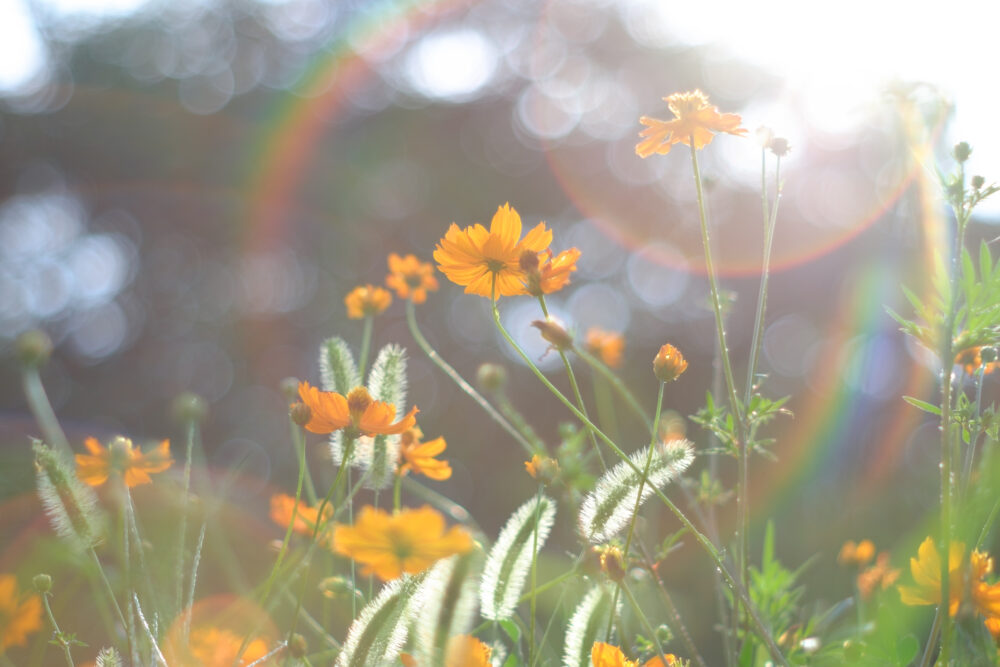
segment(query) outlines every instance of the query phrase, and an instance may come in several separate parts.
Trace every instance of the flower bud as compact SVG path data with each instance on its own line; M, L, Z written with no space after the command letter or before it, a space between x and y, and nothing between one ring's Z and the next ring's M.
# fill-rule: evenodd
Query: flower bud
M674 380L682 374L687 368L688 364L679 351L672 344L665 344L660 349L654 360L653 365L654 373L659 380L663 382L669 382Z
M41 573L34 576L32 580L33 586L36 592L43 594L48 593L52 587L52 579L50 575Z
M176 396L172 404L172 414L177 421L184 423L200 423L207 417L207 405L204 399L200 396L192 392L184 392Z
M997 361L997 351L995 347L984 347L980 349L980 357L981 361L985 364L992 363Z
M559 466L557 461L553 458L540 456L536 454L532 456L531 460L525 462L525 468L529 475L544 485L548 485L554 482L559 474Z
M293 423L303 427L312 419L312 412L310 406L300 401L292 404L289 408L289 415Z
M968 143L963 141L955 145L953 152L954 157L959 163L963 163L967 161L971 155L972 149Z
M601 569L612 581L619 582L623 581L626 575L626 570L624 561L624 557L620 548L612 544L597 548L600 559Z
M507 378L507 374L505 368L499 364L489 363L482 363L477 370L477 383L485 390L492 392L499 391L505 385Z
M572 348L572 338L565 328L551 319L533 321L531 325L539 330L543 338L550 343L552 347L558 350L566 350Z
M971 179L971 184L974 190L978 190L982 188L985 184L985 180L983 176L979 175L974 175Z
M790 150L790 146L788 140L782 137L775 137L769 143L768 147L775 156L780 157L787 155Z
M304 636L298 633L293 633L288 643L289 653L293 658L304 658L308 653L308 645Z
M43 330L31 330L21 334L16 341L16 353L19 360L25 368L37 368L45 365L50 358L53 347L51 339Z

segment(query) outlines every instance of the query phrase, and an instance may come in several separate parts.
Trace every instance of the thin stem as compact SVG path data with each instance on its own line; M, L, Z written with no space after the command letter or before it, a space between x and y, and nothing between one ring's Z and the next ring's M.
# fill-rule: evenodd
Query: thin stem
M395 511L399 511L401 508L401 489L403 476L398 474L397 474L394 481L393 494L393 507Z
M630 605L643 626L644 630L650 635L650 639L654 642L660 659L664 665L668 664L663 648L655 631L645 614L627 585L624 579L618 583L618 589L624 592L627 599Z
M572 391L578 407L583 414L589 416L571 364L564 350L556 348L563 363L570 385ZM603 470L607 471L607 466L593 431L588 431L588 435L591 442L592 447L597 454ZM538 298L544 317L548 319L549 315L544 296L539 296Z
M109 581L97 555L92 546L88 551L95 566L109 598L112 603L114 610L123 629L127 628L128 624L115 596L113 589Z
M476 402L484 411L530 454L538 453L531 443L526 439L477 391L452 367L437 353L422 334L416 322L414 305L412 301L407 301L406 310L408 326L414 339L432 362L436 365L458 385L460 389Z
M609 382L611 386L623 399L636 416L640 418L648 429L652 430L652 424L646 411L625 383L605 364L585 350L577 348L576 352L589 366Z
M643 559L645 568L655 582L671 617L677 634L679 634L686 647L688 653L695 662L702 667L708 667L698 651L671 597L652 562L646 550L640 541L639 549Z
M62 647L67 664L71 667L75 667L72 657L69 644L59 627L48 601L49 593L45 592L41 596L45 611L48 618L53 627L55 638L53 641Z
M935 614L931 631L920 663L920 667L930 667L932 663L933 650L941 628L942 608L940 605Z
M737 430L738 468L737 491L737 508L739 532L738 567L741 583L745 587L749 579L749 522L747 461L748 457L746 431L743 411L738 399L726 340L720 296L713 264L703 189L697 155L696 144L692 135L690 142L692 165L695 181L706 268L709 281L722 364L729 398L730 408L735 418Z
M597 408L597 413L599 425L614 439L618 439L620 436L619 426L614 403L614 397L611 392L609 383L601 376L594 374L592 377L592 387L595 401Z
M185 612L183 627L183 636L185 643L188 640L192 618L192 609L196 590L197 578L201 556L207 531L207 518L202 523L192 561L191 574L189 582L187 601L184 608Z
M703 535L677 506L655 485L650 485L654 493L695 538L710 557L730 588L745 605L749 613L751 622L761 638L767 645L773 659L783 666L788 664L757 611L752 604L745 589L733 576L710 540ZM618 457L637 474L641 476L642 472L624 451L585 416L550 382L519 345L513 339L501 323L496 301L494 299L493 308L494 322L503 337L525 362L539 380L578 419L587 427L593 429L596 436L611 448Z
M189 507L189 497L194 439L197 426L197 421L192 419L187 422L186 436L186 458L183 472L181 513L178 530L176 560L174 572L175 593L174 598L175 610L177 614L181 613L183 598L183 574L185 557L187 524Z
M534 452L543 452L547 450L544 442L538 435L524 417L510 401L507 397L502 387L499 387L495 392L493 397L501 414L516 428L531 445Z
M364 380L371 344L373 328L373 315L366 315L364 319L364 323L359 361L359 373L363 383Z
M22 378L24 391L30 408L39 426L46 441L57 449L72 457L72 449L64 433L48 398L38 371L37 367L29 367L24 370Z
M961 479L959 483L959 495L964 501L967 497L971 483L972 470L979 437L983 432L981 416L983 377L986 366L982 363L975 373L976 393L975 411L973 417L977 428L971 432Z

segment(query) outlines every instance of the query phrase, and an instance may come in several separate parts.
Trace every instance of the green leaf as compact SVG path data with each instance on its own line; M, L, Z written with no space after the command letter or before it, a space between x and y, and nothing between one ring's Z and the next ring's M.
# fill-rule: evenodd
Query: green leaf
M903 396L903 400L921 410L937 416L941 416L941 410L939 407L927 402L915 398L910 396Z
M908 635L899 639L896 646L896 654L899 665L909 665L915 660L919 652L919 642L915 636Z
M514 621L508 619L499 621L499 624L506 634L516 646L519 643L521 634L520 629Z

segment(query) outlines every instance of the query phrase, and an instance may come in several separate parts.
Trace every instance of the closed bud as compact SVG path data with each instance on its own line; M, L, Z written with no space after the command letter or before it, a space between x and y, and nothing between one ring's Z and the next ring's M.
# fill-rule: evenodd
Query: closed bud
M985 364L996 362L998 357L996 347L983 347L980 351L980 355L981 361Z
M985 180L983 176L979 175L974 175L971 180L971 184L974 189L977 190L981 189L985 185Z
M554 482L559 474L559 464L555 459L545 456L533 455L530 461L525 462L525 467L530 476L544 485L548 485Z
M52 579L50 575L41 573L34 576L32 580L33 586L36 592L43 594L48 593L52 587Z
M176 396L172 404L172 414L177 421L184 423L200 423L206 418L208 409L205 400L200 396L192 392L184 392Z
M971 146L966 142L961 142L956 144L953 150L953 154L956 161L963 163L968 160L971 154L972 150Z
M790 146L788 140L782 137L775 137L769 143L768 147L775 156L780 157L787 155L790 150Z
M45 365L50 358L53 348L52 341L46 333L40 330L31 330L21 334L16 341L16 354L21 364L26 368L37 368Z
M304 658L308 653L308 645L304 636L298 633L293 633L289 641L288 646L290 655L294 658Z
M617 582L623 581L626 575L624 557L620 548L613 545L607 545L597 548L600 560L601 569L612 581Z
M303 427L308 424L312 417L311 407L300 401L292 404L289 409L289 414L293 423Z
M533 321L531 325L539 330L543 338L550 343L552 348L559 350L566 350L572 348L573 343L572 338L565 328L551 319Z
M663 382L669 382L674 380L682 374L687 368L687 362L677 348L670 344L666 344L662 346L654 359L653 365L654 373L659 380Z
M493 363L482 363L477 370L477 383L485 390L493 392L498 391L505 385L507 378L507 374L504 367Z

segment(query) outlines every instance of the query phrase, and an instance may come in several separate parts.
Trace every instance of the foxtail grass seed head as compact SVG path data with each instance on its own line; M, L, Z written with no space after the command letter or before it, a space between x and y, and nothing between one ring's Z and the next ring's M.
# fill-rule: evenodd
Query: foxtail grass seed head
M17 339L15 349L18 360L25 369L42 367L47 363L51 355L53 348L52 339L42 330L31 330L21 334Z
M78 480L72 471L70 464L64 458L36 439L33 444L37 477L38 492L44 509L54 529L59 536L80 550L85 550L97 544L99 540L97 513L97 500L93 491Z
M608 639L606 634L607 622L612 610L613 596L606 585L599 585L592 588L578 605L571 618L567 628L564 646L563 667L590 667L591 649L595 642L601 642Z
M106 647L101 649L96 658L95 667L122 667L122 660L117 650L111 647Z
M32 583L35 591L42 594L48 593L52 587L52 579L50 575L43 573L33 576Z
M960 163L966 162L970 157L972 152L972 148L969 143L963 141L956 144L953 150L953 155L956 161Z
M206 419L208 412L208 408L205 399L193 392L184 392L175 397L171 407L171 411L175 420L183 424L194 423L201 423Z
M312 411L310 407L301 401L298 401L290 405L289 410L289 414L291 421L299 426L304 426L309 423L312 417Z
M390 581L383 586L377 597L364 607L349 628L347 637L335 663L336 667L361 667L371 665L389 665L395 663L406 640L408 629L415 610L421 608L421 598L417 595L425 574L405 576Z
M467 634L474 624L478 600L478 584L484 557L481 549L476 549L466 554L453 556L437 562L428 573L419 595L423 602L419 615L415 622L414 635L418 665L452 665L447 656L450 650L449 645L455 637Z
M663 382L670 382L678 378L687 368L688 364L679 350L669 343L662 346L654 359L653 364L654 373L659 380Z
M477 382L482 389L489 392L501 391L506 383L507 379L507 373L504 367L498 364L492 363L484 363L479 366L476 373Z

